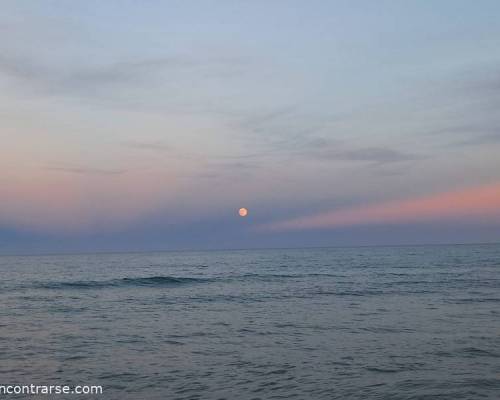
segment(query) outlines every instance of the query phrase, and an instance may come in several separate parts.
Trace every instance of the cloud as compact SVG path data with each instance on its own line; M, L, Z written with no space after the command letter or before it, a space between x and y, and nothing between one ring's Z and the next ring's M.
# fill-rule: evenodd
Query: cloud
M463 85L461 85L461 90L468 95L474 95L484 97L500 99L500 69L498 64L488 68L483 68L480 70L471 71L465 76Z
M136 83L150 78L152 74L162 70L194 67L200 65L200 62L188 58L178 57L168 57L128 62L118 62L102 65L73 66L64 68L44 65L28 58L2 54L0 58L0 73L40 90L55 92L65 92L74 93L87 92L96 88L100 88L111 85Z
M191 178L214 179L233 179L235 176L240 177L248 175L252 173L254 169L258 168L258 164L250 162L241 162L237 161L225 162L210 161L205 164L203 171L191 177Z
M22 84L30 89L51 95L56 94L75 96L91 96L122 87L138 86L142 84L149 84L166 72L173 73L189 71L191 78L193 74L197 76L204 72L223 69L229 65L242 65L241 61L222 58L200 58L177 55L130 61L120 61L104 64L50 65L29 57L14 55L4 52L0 57L0 74L10 78L13 82Z
M337 161L368 162L374 164L383 164L421 160L429 157L425 155L417 154L397 150L387 146L374 146L358 147L336 137L337 132L330 126L336 119L330 116L305 114L300 112L300 106L288 106L262 113L256 113L246 117L237 127L247 133L247 138L253 145L257 144L265 149L253 155L254 158L266 156L303 158L309 161L322 160Z
M57 167L51 166L44 169L57 172L76 174L85 175L120 175L126 172L125 170L113 169L104 169L84 167Z
M480 123L464 123L438 129L431 130L426 134L430 136L441 135L446 135L461 136L462 139L454 140L450 143L445 144L444 147L459 147L483 145L496 144L500 143L500 120L484 118Z
M36 65L27 59L22 58L9 57L3 53L0 57L0 73L22 81L29 82L43 81L48 82L55 78L49 69L40 65Z
M208 164L210 168L228 170L245 170L252 169L257 167L257 164L248 162L213 162Z
M500 144L500 132L494 132L464 139L460 141L455 142L451 145L460 146L468 146L485 145Z
M330 145L304 153L310 156L328 160L351 161L370 162L380 164L408 161L414 161L424 158L424 156L402 152L390 148L380 147L366 147L349 149L336 148L332 148Z
M130 142L125 142L122 144L126 147L141 150L150 150L162 152L170 151L172 150L171 146L165 143L160 141L150 142L144 142L128 141Z
M295 151L303 146L311 140L311 136L318 132L325 124L328 118L321 116L315 116L303 113L299 105L290 105L286 106L278 106L270 110L257 112L255 111L247 111L237 122L234 127L242 133L242 137L247 143L257 147L263 148L260 155L277 154L285 154L291 151Z
M320 137L305 139L302 145L296 147L294 151L295 154L308 159L318 160L337 161L367 162L377 164L385 164L399 162L413 161L425 159L427 156L404 152L387 147L356 147L342 141Z
M285 106L283 107L279 107L273 110L262 112L251 112L239 123L239 127L250 131L256 133L261 133L266 131L269 127L269 125L278 122L283 119L288 119L292 118L297 111L297 106Z
M500 222L500 182L490 185L468 188L458 191L446 192L413 199L394 201L371 205L347 208L310 216L301 217L259 226L261 230L281 231L286 230L317 229L323 229L362 225L403 223L429 221L437 221L445 219L476 218L487 217Z
M415 160L420 158L418 156L394 150L389 148L375 147L368 147L335 153L332 154L333 158L355 161L366 161L382 163Z

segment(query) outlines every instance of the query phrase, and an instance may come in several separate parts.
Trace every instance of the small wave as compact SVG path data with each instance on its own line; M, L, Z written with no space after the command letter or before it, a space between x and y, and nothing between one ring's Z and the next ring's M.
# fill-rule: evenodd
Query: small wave
M205 278L178 277L168 276L153 276L149 277L144 277L126 278L98 281L70 281L56 282L38 283L32 286L35 288L44 289L94 289L131 286L177 286L185 284L200 283L209 281L209 279Z
M498 353L491 351L478 348L474 347L466 347L462 349L462 353L468 356L473 357L493 357L497 358L500 357Z
M124 284L131 285L175 285L191 283L196 283L205 282L210 279L204 278L178 277L166 276L153 276L151 277L128 278L124 278L120 281Z
M257 280L280 279L298 279L319 277L326 278L342 278L346 276L342 275L325 273L311 273L289 274L263 273L249 273L244 275L235 276L236 279L241 280L253 279Z
M451 299L446 302L458 304L479 303L493 302L497 303L500 302L500 298L492 298L486 297L482 298L478 297L480 298L465 298Z
M368 367L364 367L364 369L371 372L384 373L394 373L399 372L399 369L390 368L374 367L366 366Z

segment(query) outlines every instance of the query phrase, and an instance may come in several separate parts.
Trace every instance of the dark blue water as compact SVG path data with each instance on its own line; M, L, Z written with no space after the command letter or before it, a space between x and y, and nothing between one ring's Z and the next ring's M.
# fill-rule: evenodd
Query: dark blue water
M0 384L102 384L105 399L500 399L500 245L475 246L450 246L322 249L51 256L0 257Z

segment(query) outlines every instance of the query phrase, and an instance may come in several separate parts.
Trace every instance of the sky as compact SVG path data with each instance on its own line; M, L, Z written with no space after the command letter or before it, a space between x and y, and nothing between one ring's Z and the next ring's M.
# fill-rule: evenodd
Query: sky
M499 1L267 1L51 1L5 0L0 17L0 253L114 251L444 243L496 242L500 240L500 44ZM249 209L248 217L238 217L240 206Z

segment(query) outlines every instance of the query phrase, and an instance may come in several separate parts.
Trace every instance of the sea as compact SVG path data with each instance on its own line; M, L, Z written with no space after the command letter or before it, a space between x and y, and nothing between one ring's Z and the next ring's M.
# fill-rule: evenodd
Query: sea
M439 246L287 249L25 256L0 256L0 385L100 385L104 392L99 395L77 395L1 396L7 398L198 399L423 399L500 399L500 245L447 245Z

